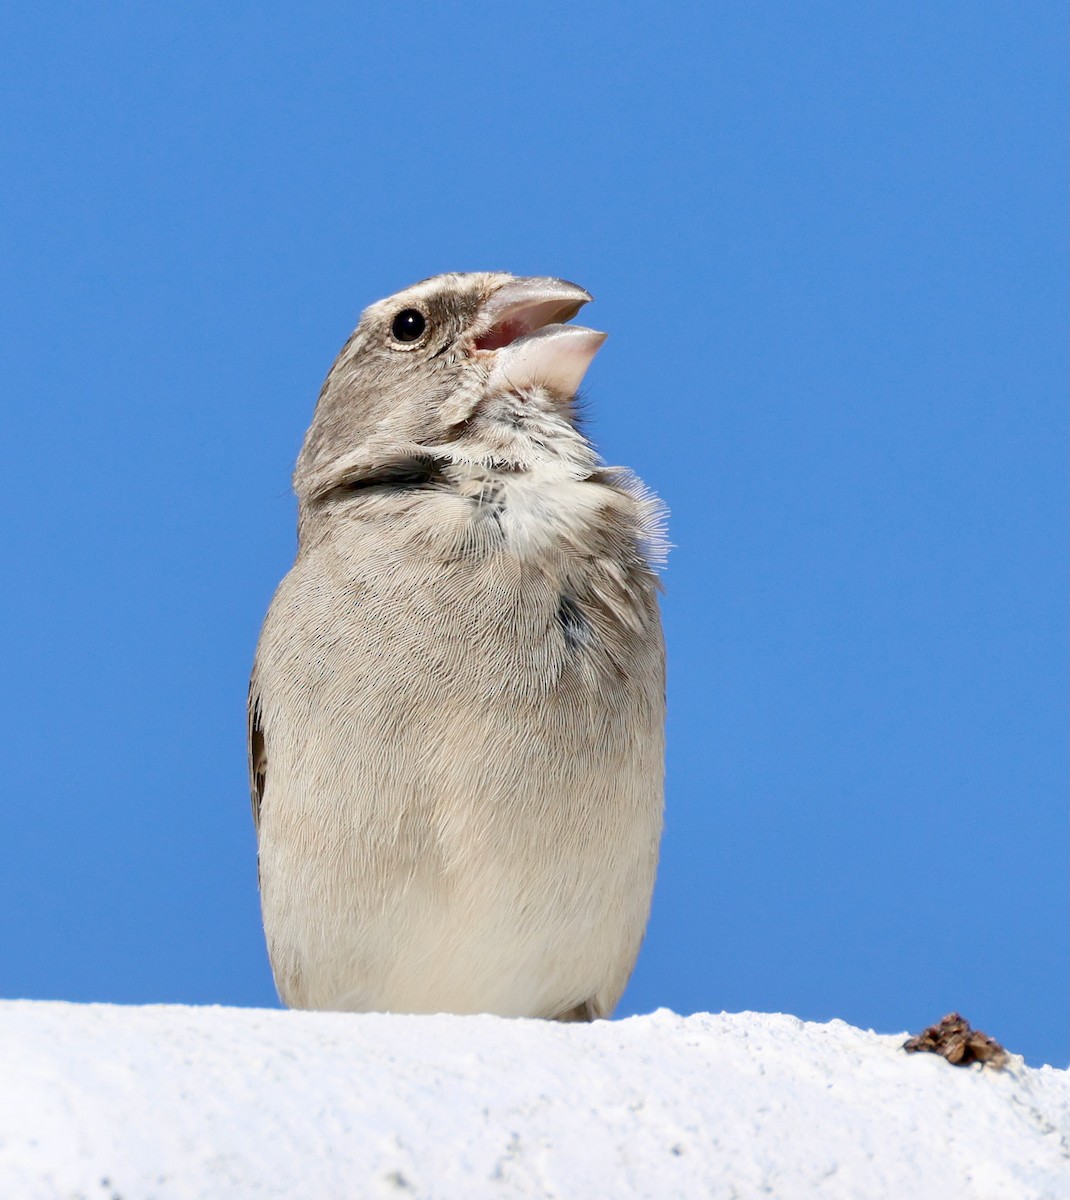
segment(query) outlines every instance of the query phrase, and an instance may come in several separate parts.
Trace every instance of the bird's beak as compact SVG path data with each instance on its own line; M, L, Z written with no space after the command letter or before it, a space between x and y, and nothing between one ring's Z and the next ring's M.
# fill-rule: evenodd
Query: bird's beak
M595 354L607 337L604 333L582 327L565 325L592 296L574 283L553 278L537 277L514 280L500 287L482 306L475 328L474 348L477 353L493 353L494 360L489 381L489 387L518 391L539 384L566 396L574 395Z

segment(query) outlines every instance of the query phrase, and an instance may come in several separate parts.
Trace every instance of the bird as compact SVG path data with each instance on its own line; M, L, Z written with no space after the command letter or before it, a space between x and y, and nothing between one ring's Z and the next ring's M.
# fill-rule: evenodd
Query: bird
M249 692L248 745L262 918L275 987L286 1007L335 1011L475 1014L586 1022L611 1015L633 970L649 915L663 821L665 664L658 569L665 555L665 507L628 469L606 466L584 431L576 392L606 334L569 323L592 295L563 279L478 271L433 276L367 308L327 374L294 470L299 542L295 562L276 590L258 640Z

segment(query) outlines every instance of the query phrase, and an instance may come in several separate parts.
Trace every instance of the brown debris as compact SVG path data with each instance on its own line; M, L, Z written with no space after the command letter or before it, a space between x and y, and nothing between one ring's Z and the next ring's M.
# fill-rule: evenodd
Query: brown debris
M930 1026L903 1044L903 1049L909 1053L929 1052L941 1055L952 1065L967 1066L979 1062L997 1070L1005 1066L1008 1060L1008 1053L998 1042L981 1031L972 1029L968 1021L956 1011L943 1017L939 1023Z

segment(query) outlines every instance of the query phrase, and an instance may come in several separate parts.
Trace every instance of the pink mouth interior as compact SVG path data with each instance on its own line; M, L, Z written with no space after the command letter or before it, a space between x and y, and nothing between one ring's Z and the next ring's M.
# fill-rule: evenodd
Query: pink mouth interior
M507 345L531 331L527 323L521 319L508 319L493 327L476 340L475 347L479 350L495 350Z
M568 322L579 310L580 304L571 302L562 305L560 301L543 301L515 309L477 338L474 345L477 350L496 350L509 345L521 338L553 323Z

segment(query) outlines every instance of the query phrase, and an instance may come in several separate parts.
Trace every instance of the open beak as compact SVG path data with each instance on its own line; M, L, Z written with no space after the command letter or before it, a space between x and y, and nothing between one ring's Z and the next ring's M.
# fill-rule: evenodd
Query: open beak
M566 324L592 296L574 283L548 277L516 279L500 287L483 305L475 328L474 349L478 352L491 352L495 356L488 385L493 389L518 391L538 385L568 397L575 394L593 357L606 338L603 332Z

